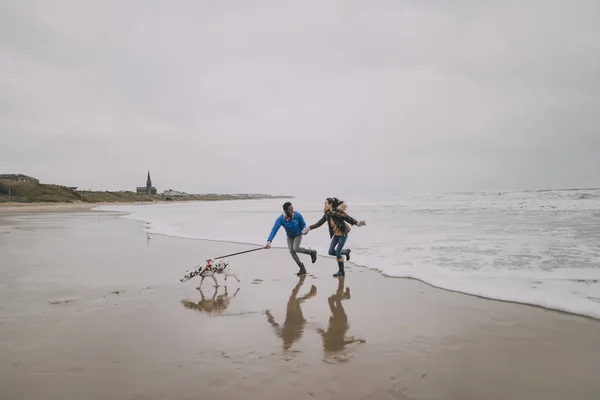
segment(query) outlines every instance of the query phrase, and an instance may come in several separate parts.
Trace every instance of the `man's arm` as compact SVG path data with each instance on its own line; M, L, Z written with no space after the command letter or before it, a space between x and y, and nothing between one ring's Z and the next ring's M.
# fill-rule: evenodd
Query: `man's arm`
M300 213L296 211L297 216L298 215L300 225L299 223L299 227L301 231L302 230L306 227L306 223L301 213Z
M265 311L265 313L267 315L267 319L274 329L277 335L277 336L281 337L281 328L278 323L276 323L274 319L269 310Z
M281 221L282 217L281 216L276 219L276 220L273 227L267 240L267 243L271 243L278 231L281 226L282 222Z

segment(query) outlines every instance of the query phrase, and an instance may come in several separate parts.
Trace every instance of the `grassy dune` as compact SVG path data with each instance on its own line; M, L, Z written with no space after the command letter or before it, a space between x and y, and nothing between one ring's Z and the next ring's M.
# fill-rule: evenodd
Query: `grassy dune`
M243 194L239 195L219 194L193 194L182 196L175 196L168 199L161 195L152 196L145 194L140 194L130 191L77 191L61 185L43 184L30 182L26 183L7 180L0 180L0 203L9 202L9 187L11 192L10 202L35 203L73 203L77 202L92 203L117 202L131 203L134 202L153 202L169 200L176 201L206 201L273 198L289 198L292 196L275 196L259 194Z

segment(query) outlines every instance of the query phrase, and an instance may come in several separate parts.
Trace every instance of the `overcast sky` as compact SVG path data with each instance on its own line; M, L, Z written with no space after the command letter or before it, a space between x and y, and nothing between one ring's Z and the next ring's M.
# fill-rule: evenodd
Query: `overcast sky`
M400 193L600 186L600 2L583 0L462 1L390 0L248 1L0 0L0 172L32 175L44 182L96 189L131 190L144 185L148 169L159 192L169 188L191 192L255 192L298 195L396 194Z

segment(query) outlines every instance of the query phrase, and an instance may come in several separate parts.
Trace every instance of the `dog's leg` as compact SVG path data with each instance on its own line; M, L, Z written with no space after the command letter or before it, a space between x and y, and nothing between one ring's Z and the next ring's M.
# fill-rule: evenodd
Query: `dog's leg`
M214 275L214 274L212 275L211 276L215 283L215 287L219 287L218 283Z
M198 287L196 288L199 289L200 289L202 285L203 281L205 278L203 275L201 278L201 281Z
M228 271L224 271L224 273L226 277L225 279L227 279L227 276L232 276L237 280L238 284L240 281L237 276L233 273Z

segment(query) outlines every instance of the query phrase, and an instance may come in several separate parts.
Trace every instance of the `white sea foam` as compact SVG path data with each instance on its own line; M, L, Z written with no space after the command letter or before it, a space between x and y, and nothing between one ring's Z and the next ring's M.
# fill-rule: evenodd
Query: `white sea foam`
M423 196L370 199L356 198L347 199L350 216L368 221L366 227L353 227L346 246L352 249L352 262L379 271L387 276L415 278L441 288L494 299L530 304L588 316L600 319L600 190L553 191L445 194ZM220 202L200 202L123 206L103 206L96 209L130 212L126 217L148 222L147 232L185 238L218 240L263 245L281 208L282 200L241 200ZM294 207L302 213L309 225L321 218L323 199L293 199ZM329 241L326 225L304 237L303 246L317 249L321 257L327 257ZM285 233L282 227L272 245L285 248Z

